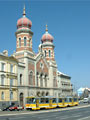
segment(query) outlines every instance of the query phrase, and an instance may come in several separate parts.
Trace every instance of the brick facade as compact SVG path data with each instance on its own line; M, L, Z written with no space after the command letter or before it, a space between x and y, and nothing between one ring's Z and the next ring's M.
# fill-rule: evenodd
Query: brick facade
M41 73L47 74L48 76L48 70L47 66L42 58L37 62L36 67L37 71ZM42 68L40 64L44 65L42 66Z

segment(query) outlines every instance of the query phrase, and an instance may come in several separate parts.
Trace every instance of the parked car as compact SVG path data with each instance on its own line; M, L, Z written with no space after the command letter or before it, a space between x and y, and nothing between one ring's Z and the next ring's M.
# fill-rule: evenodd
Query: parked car
M84 98L83 101L84 103L88 103L88 98Z
M23 106L15 105L11 107L9 107L10 112L11 111L15 111L18 110L16 111L22 110L25 108Z
M9 107L9 110L12 111L17 110L17 105L16 105Z

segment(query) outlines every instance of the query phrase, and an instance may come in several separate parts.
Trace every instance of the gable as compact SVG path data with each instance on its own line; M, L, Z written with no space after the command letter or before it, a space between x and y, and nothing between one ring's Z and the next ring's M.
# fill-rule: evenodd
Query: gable
M36 62L36 66L37 72L47 74L48 76L49 67L46 62L44 58L42 57Z

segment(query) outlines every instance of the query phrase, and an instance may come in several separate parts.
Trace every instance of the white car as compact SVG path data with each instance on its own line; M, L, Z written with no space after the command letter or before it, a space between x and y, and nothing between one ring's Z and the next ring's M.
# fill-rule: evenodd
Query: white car
M84 98L83 102L86 103L88 103L88 98Z

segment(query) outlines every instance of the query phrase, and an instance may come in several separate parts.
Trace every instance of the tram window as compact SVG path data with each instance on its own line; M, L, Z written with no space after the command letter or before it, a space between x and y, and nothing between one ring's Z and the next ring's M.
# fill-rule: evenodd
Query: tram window
M60 104L62 101L62 99L60 97L59 100Z
M32 103L32 98L27 98L27 102L28 104Z
M77 98L74 98L75 103L77 100Z
M54 97L52 102L55 103L56 103L56 97L55 99Z
M32 98L32 103L35 103L36 102L35 98Z
M67 99L65 97L64 101L67 102Z
M45 99L43 98L41 98L41 103L45 103Z
M26 103L29 103L29 99L26 99Z
M69 101L72 102L72 98L69 98Z
M47 97L46 99L46 103L49 103L49 99Z
M35 98L27 98L27 102L28 104L33 103L35 103Z

